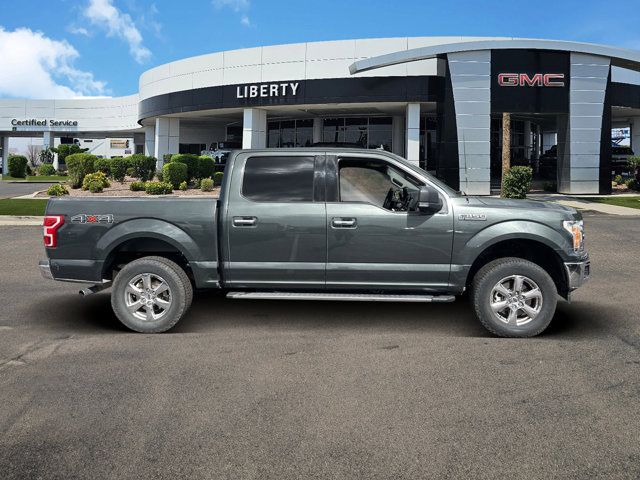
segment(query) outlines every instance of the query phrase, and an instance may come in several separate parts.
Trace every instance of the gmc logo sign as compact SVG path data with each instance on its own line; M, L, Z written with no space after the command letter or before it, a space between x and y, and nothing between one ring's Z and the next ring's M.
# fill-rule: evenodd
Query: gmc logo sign
M565 74L551 73L547 74L537 73L530 76L526 73L500 73L498 76L498 84L501 86L510 87L519 86L523 87L527 86L532 87L565 87L565 81L564 83Z

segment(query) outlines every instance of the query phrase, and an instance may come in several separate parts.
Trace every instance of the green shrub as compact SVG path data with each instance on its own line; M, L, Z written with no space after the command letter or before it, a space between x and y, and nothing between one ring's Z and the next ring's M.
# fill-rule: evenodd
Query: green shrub
M627 159L627 164L629 168L631 173L636 176L636 180L640 178L640 156L632 156Z
M224 176L223 172L215 172L213 176L214 184L218 186L222 184L223 178Z
M144 191L146 182L140 181L135 181L130 184L130 190L133 191Z
M171 157L171 163L175 163L178 162L187 165L187 181L189 181L193 178L199 178L199 169L198 156L191 154L176 154Z
M184 191L186 191L188 189L188 185L186 181L182 181L179 186L179 190Z
M175 162L171 161L173 162L164 165L162 170L163 172L163 181L171 184L173 187L175 189L179 188L180 183L188 181L188 168L186 164L179 162Z
M52 164L43 164L38 167L38 174L42 176L50 176L55 174L55 169Z
M640 185L638 181L634 178L629 178L624 181L624 185L630 190L638 190Z
M8 159L8 172L11 177L18 178L25 178L26 174L28 161L26 157L21 155L10 155Z
M80 153L84 153L88 151L88 148L82 148L76 144L62 144L55 148L49 149L53 152L58 154L58 161L60 165L66 164L66 158L71 155Z
M506 172L502 182L502 196L505 198L509 198L524 199L531 188L532 178L532 171L531 167L519 166L515 166Z
M26 169L26 175L29 176L34 176L35 174L33 170L29 164L27 164Z
M162 170L163 169L160 169L156 171L156 176L158 180L158 181L162 182L164 180L164 176Z
M92 193L99 193L103 191L104 187L103 183L99 180L91 180L93 181L83 183L83 186L87 185L86 186L85 190L87 190L91 192Z
M118 157L113 157L110 162L110 172L113 179L118 182L123 183L127 172L127 168L129 168L129 163L126 158Z
M167 182L153 182L151 181L146 183L145 188L146 193L153 195L172 194L173 188L171 184Z
M106 158L97 158L94 163L94 171L97 172L101 172L105 174L106 176L110 176L111 174L111 160Z
M163 155L163 164L170 163L171 161L171 159L174 154L168 153Z
M69 193L66 187L60 184L54 184L49 187L47 191L47 195L52 196L57 196L55 197L66 195L70 194Z
M135 154L128 158L130 165L133 170L133 176L143 181L151 180L155 174L156 168L156 159L153 157L147 156L140 154Z
M215 171L215 163L212 157L206 156L199 156L198 159L198 173L197 178L207 178L212 177Z
M83 190L88 190L93 192L94 190L91 189L90 186L96 184L100 184L101 187L100 192L104 188L110 187L110 183L104 172L97 172L95 173L91 173L86 175L83 180L82 187Z
M613 180L613 183L617 185L621 184L623 183L623 179L621 175L616 175Z
M214 181L210 178L204 178L206 179L202 179L200 183L200 187L203 192L209 192L213 190L214 185Z
M94 155L85 153L75 153L66 157L66 163L69 177L69 181L72 188L79 188L83 183L84 178L86 175L94 172L94 163L97 158Z
M552 181L546 181L545 183L544 181L543 187L544 191L551 192L556 192L557 190L557 183Z

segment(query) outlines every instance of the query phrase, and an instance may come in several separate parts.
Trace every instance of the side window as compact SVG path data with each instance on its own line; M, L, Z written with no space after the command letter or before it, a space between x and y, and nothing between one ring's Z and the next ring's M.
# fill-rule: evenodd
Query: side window
M253 201L260 202L313 202L314 168L314 156L265 156L263 157L252 157L247 160L245 167L242 188L243 196Z
M341 159L338 164L339 184L339 198L341 202L360 202L369 203L391 211L410 211L415 210L417 204L419 190L422 183L389 163L378 160L356 159Z

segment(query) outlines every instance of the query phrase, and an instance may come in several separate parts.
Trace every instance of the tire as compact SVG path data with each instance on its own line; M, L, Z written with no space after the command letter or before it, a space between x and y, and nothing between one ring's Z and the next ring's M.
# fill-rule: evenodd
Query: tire
M114 313L123 324L133 331L144 333L157 333L166 331L173 327L183 316L189 306L189 301L192 297L192 285L181 267L168 259L156 257L144 257L128 264L116 275L112 289L111 302Z
M543 332L549 325L554 315L557 302L557 289L553 280L545 270L535 263L520 258L508 257L492 261L480 269L475 276L472 283L471 299L477 317L485 328L494 335L505 337L533 337Z

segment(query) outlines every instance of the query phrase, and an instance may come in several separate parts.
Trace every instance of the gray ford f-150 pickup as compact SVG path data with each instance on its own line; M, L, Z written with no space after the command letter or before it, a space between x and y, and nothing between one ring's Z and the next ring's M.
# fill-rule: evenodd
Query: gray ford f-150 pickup
M416 302L450 302L468 289L477 318L492 334L525 338L541 333L553 319L558 295L566 298L589 277L589 258L585 251L582 216L574 210L553 203L470 197L455 191L398 156L375 150L317 148L232 151L226 166L220 198L54 198L48 202L44 226L44 240L48 259L39 264L45 278L95 284L81 291L86 294L112 286L111 303L116 316L128 327L138 332L160 332L168 330L182 318L192 302L193 289L221 289L228 297L240 299L330 300Z

